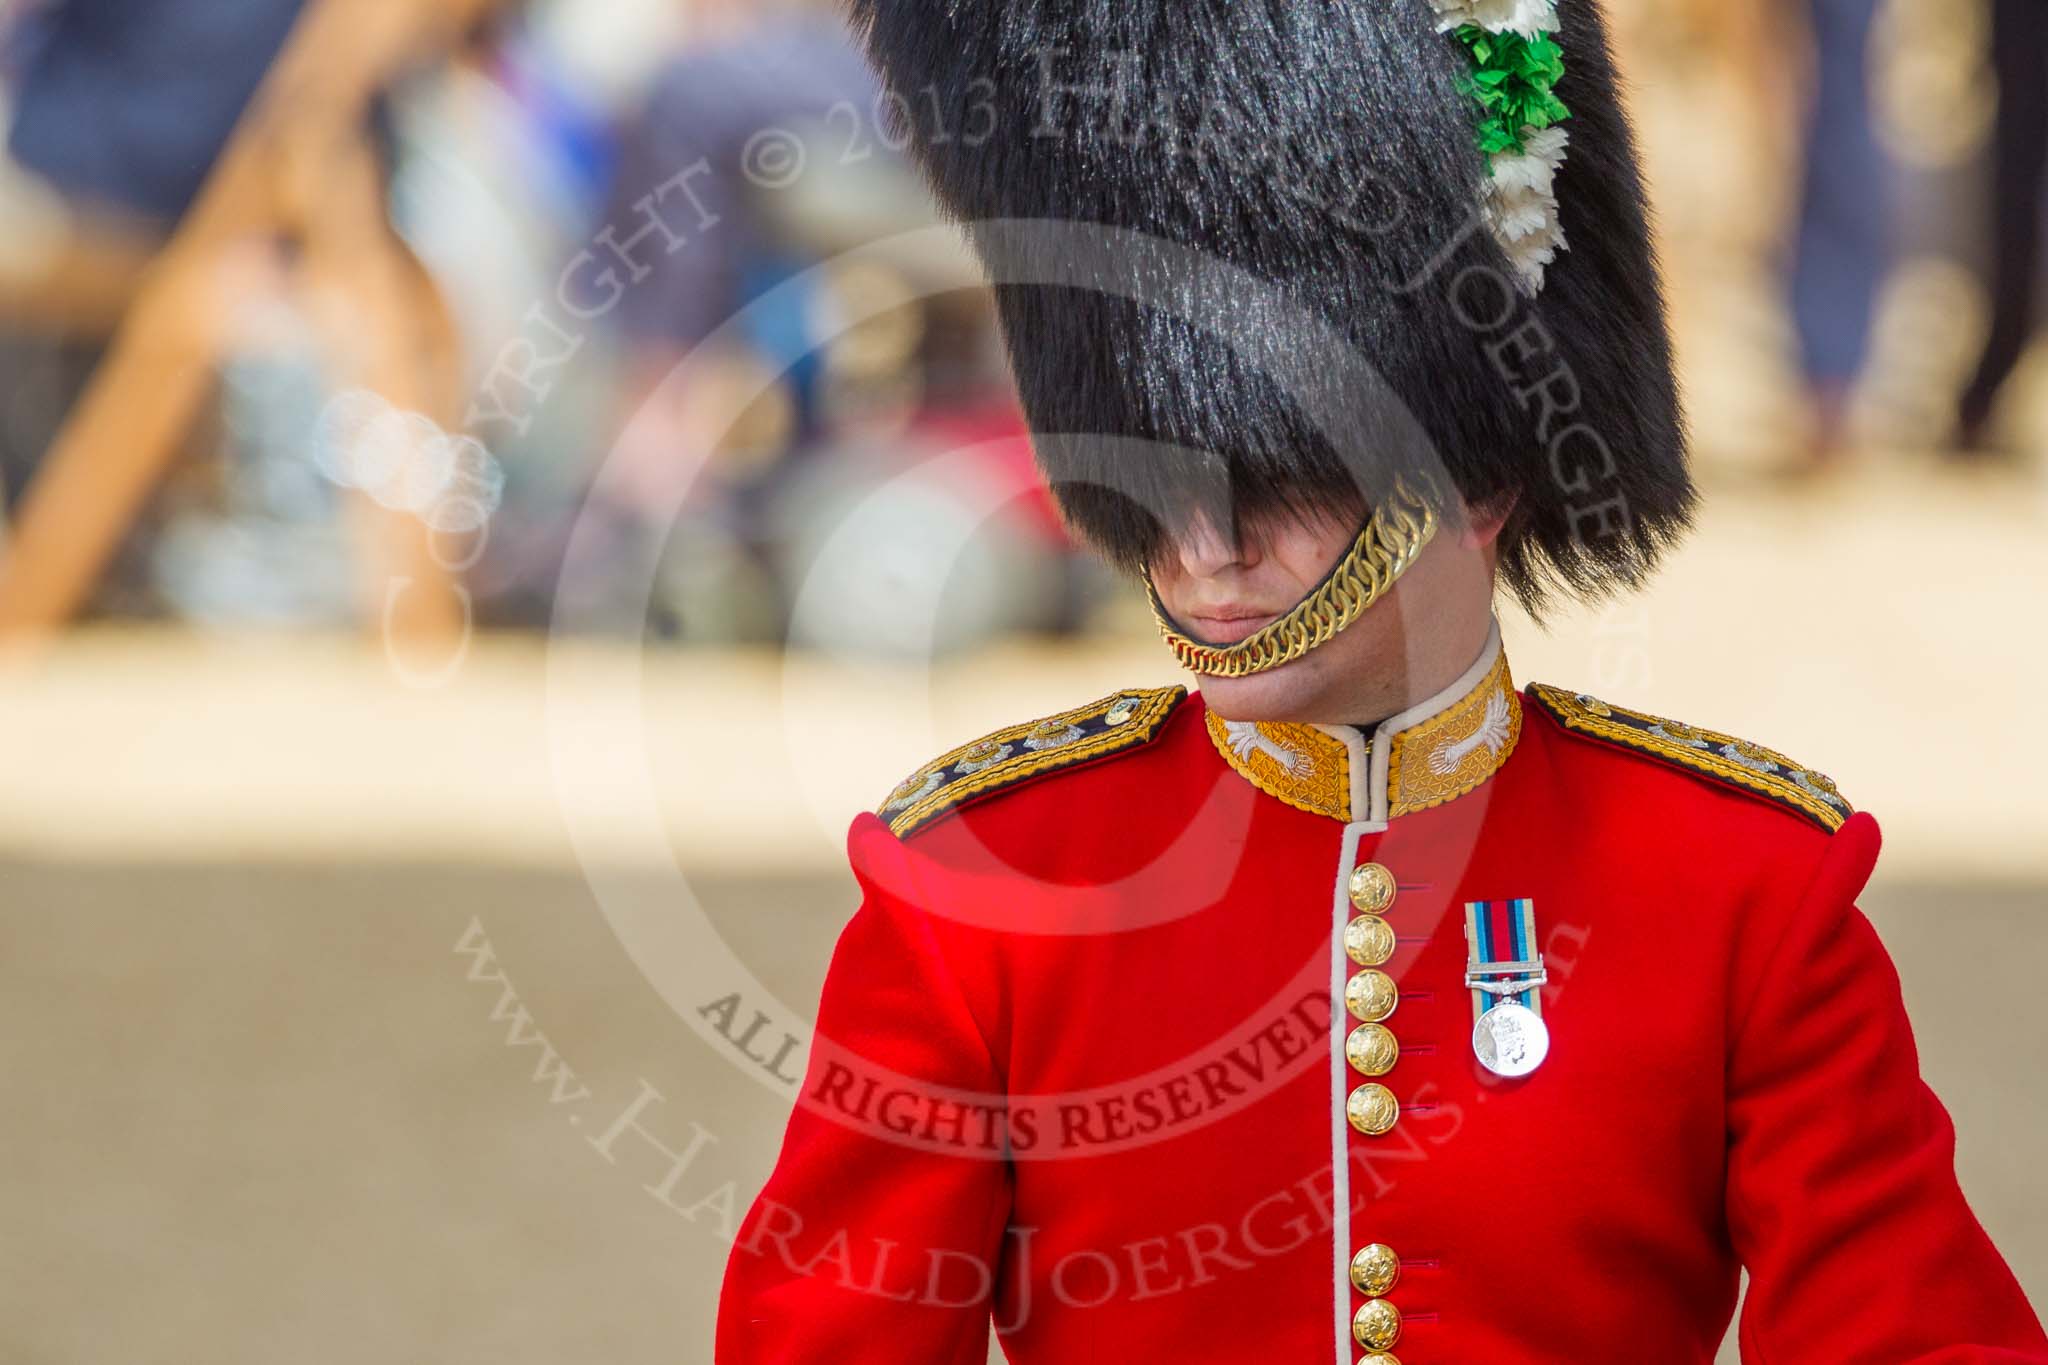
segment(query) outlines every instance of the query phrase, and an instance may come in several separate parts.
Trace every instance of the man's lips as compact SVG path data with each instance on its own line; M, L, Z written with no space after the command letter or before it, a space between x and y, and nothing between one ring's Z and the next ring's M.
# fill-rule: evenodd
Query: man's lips
M1188 624L1204 642L1217 645L1235 644L1249 637L1278 619L1281 613L1257 613L1235 608L1223 608L1210 613L1191 613L1186 619Z

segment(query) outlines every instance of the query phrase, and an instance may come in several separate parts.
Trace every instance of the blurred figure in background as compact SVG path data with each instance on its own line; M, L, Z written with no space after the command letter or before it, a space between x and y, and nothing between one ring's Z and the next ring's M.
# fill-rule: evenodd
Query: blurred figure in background
M1993 0L1990 58L1998 89L1997 115L1993 140L1993 257L1990 277L1991 321L1983 352L1958 404L1958 451L1965 454L1985 452L1989 423L2001 391L2022 358L2032 334L2040 261L2044 185L2048 187L2048 5L2041 0Z
M1071 626L1088 586L1067 580L1071 547L1030 471L1029 446L976 274L930 246L894 251L891 240L934 224L929 200L904 162L887 101L832 4L818 0L699 0L688 9L687 45L663 66L639 111L622 122L613 183L593 237L601 252L631 264L630 279L609 319L621 352L615 446L578 516L586 533L553 594L557 624L651 632L693 643L756 643L911 656L954 649L1012 630ZM657 560L650 602L620 591ZM944 583L944 601L926 602L919 585ZM876 542L893 547L885 558L855 548Z
M104 211L131 214L166 229L188 208L299 14L305 0L50 0L29 7L10 36L21 65L9 149L14 158L70 197Z
M1890 167L1874 131L1870 93L1870 39L1880 0L1806 0L1812 43L1809 107L1804 170L1790 280L1790 299L1814 421L1806 463L1814 468L1834 463L1844 452L1851 396L1868 354L1876 297L1889 259Z
M868 130L878 88L830 10L789 0L698 0L692 12L692 45L664 67L642 111L625 128L604 223L617 237L629 237L647 218L640 201L701 164L686 185L689 204L676 203L675 224L702 226L685 250L633 252L651 274L637 278L617 314L634 349L635 399L749 302L812 262L783 248L772 218L774 194L803 175L803 163L775 164L760 159L790 146L780 136L824 124L836 109L853 112ZM772 366L792 365L799 431L809 427L812 359L805 356L800 315L763 319L747 338ZM844 134L838 145L810 147L805 156L837 154L854 134Z
M607 597L648 543L672 536L677 547L654 607L656 632L715 639L767 641L780 635L780 612L772 576L752 545L763 502L780 483L780 465L817 436L816 380L820 359L810 337L811 300L797 290L749 312L748 306L816 261L784 245L772 219L774 182L748 160L779 129L800 135L837 105L868 113L877 87L830 11L791 0L694 0L685 7L685 45L663 63L644 99L618 128L612 182L601 204L594 240L630 266L628 287L608 317L621 351L617 381L616 448L607 456L623 474L587 496L581 516L603 521L602 554L614 567L581 565L569 576ZM593 600L581 614L594 624L639 629L636 604ZM764 391L735 429L719 429L731 396L758 387ZM681 526L669 526L653 509L685 495L690 499ZM669 377L686 357L695 360L689 385ZM714 345L713 334L738 317L740 328Z
M109 280L90 300L63 298L63 318L0 317L0 376L10 420L0 426L0 483L10 503L30 481L52 439L101 359L111 319L103 303L122 289L121 279L164 241L192 203L303 7L304 0L32 0L7 14L3 37L12 108L6 150L37 192L64 206L75 242L104 244L109 256L82 267ZM139 565L124 564L111 575L109 601L142 608L152 601Z

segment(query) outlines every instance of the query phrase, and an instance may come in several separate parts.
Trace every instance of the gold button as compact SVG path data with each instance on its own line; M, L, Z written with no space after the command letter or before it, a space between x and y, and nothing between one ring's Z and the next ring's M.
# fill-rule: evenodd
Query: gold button
M1397 889L1394 877L1386 867L1377 863L1364 863L1355 868L1349 876L1349 893L1352 903L1358 910L1372 914L1383 914L1394 902Z
M1395 935L1387 920L1377 915L1368 914L1356 917L1347 924L1344 937L1346 952L1353 962L1362 966L1378 966L1389 960L1396 946Z
M1393 979L1385 973L1374 969L1365 969L1352 976L1346 985L1345 998L1347 1008L1359 1020L1370 1023L1382 1021L1392 1014L1398 1001L1398 993Z
M1375 1351L1384 1351L1396 1344L1401 1334L1401 1313L1386 1299L1372 1299L1359 1308L1354 1316L1353 1335L1359 1345Z
M1347 1099L1347 1117L1354 1128L1369 1136L1380 1136L1391 1130L1397 1121L1399 1109L1398 1101L1387 1087L1375 1082L1369 1082L1354 1089Z
M1402 1365L1397 1357L1389 1353L1379 1352L1374 1352L1360 1358L1358 1365Z
M1383 1297L1397 1282L1400 1272L1399 1256L1385 1244L1373 1243L1359 1250L1351 1260L1350 1275L1354 1286L1368 1297Z
M1382 1076L1391 1070L1400 1055L1398 1041L1390 1030L1377 1023L1365 1023L1353 1028L1346 1040L1345 1049L1346 1059L1353 1069L1368 1077Z

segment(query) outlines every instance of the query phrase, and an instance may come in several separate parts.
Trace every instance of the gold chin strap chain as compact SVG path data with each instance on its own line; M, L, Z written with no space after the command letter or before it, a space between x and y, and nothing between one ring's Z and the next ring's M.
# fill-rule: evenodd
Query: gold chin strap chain
M1145 586L1163 638L1183 667L1199 675L1238 678L1269 670L1296 660L1347 628L1386 593L1432 538L1438 525L1434 510L1402 484L1397 484L1393 498L1376 510L1347 553L1321 584L1284 616L1241 641L1227 646L1208 646L1184 634L1172 622L1148 576Z

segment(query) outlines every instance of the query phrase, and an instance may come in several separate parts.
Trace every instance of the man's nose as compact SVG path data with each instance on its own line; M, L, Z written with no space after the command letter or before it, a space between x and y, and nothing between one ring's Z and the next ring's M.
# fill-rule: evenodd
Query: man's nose
M1197 509L1176 543L1177 555L1184 572L1192 577L1214 577L1230 569L1248 567L1257 561L1256 551L1234 534L1227 534L1220 530L1206 512Z

